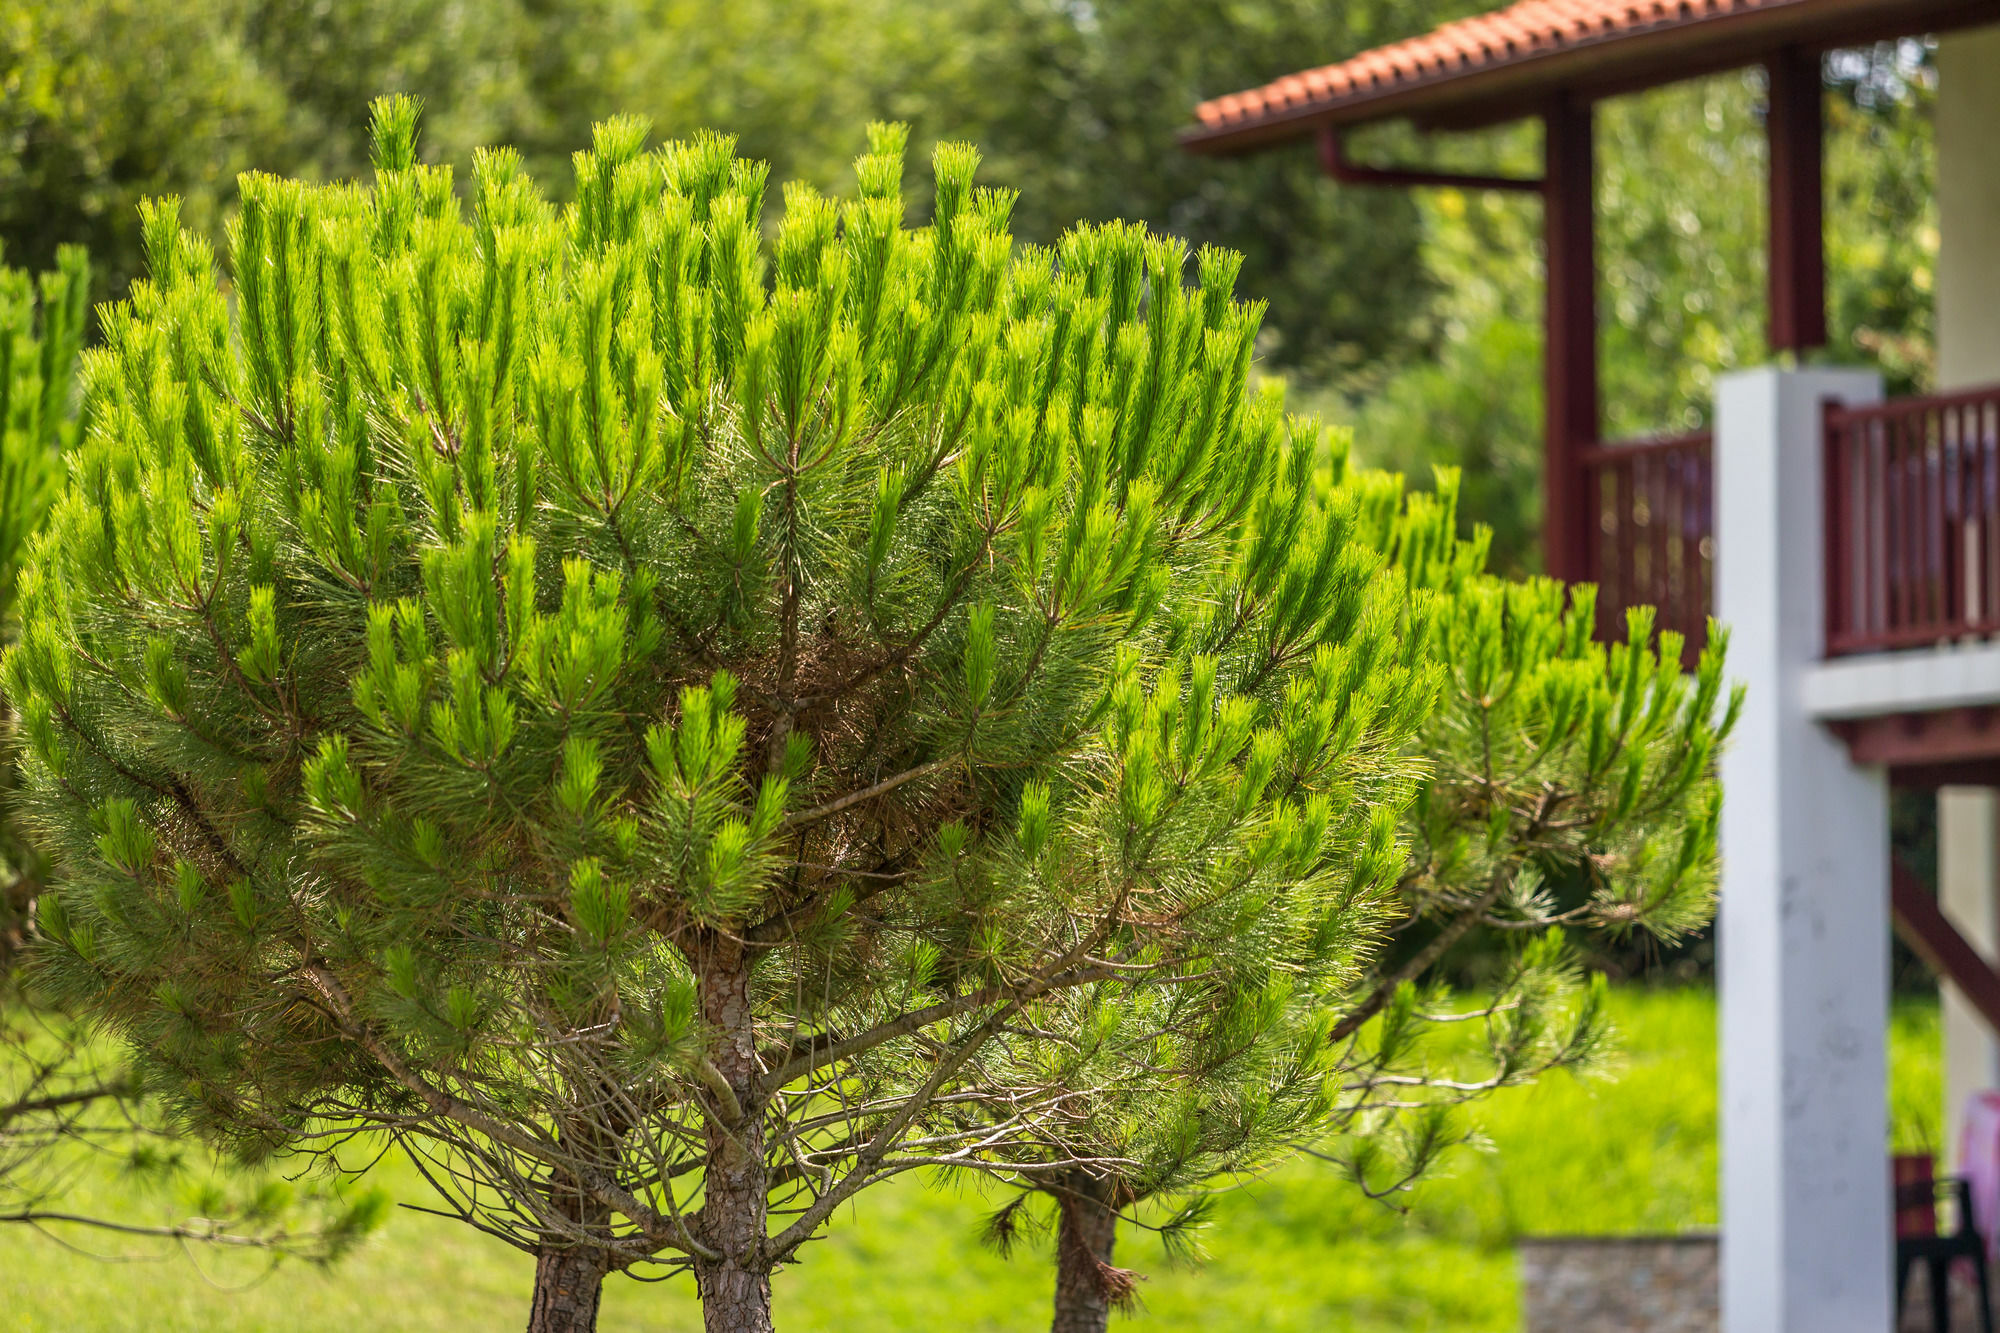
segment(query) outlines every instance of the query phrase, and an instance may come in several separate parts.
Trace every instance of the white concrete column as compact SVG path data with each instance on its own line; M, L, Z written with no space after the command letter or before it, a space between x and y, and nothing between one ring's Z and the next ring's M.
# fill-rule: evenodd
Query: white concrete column
M2000 133L2000 76L2000 25L1943 34L1937 50L1938 92L1934 121L1937 151L1936 193L1939 215L1939 251L1935 286L1939 385L1946 390L2000 382Z
M1730 628L1729 670L1748 687L1745 713L1720 767L1724 791L1719 938L1723 1333L1881 1333L1891 1325L1891 1203L1887 1161L1886 1052L1889 941L1887 777L1851 766L1842 744L1806 715L1800 691L1805 669L1823 652L1821 403L1879 400L1880 379L1872 373L1763 369L1730 374L1719 380L1715 431L1716 613Z
M1996 819L2000 819L2000 801L1991 787L1942 787L1937 796L1940 907L1971 946L1989 961L1994 959L2000 938L2000 846L1996 846ZM1955 1169L1961 1116L1970 1097L1977 1092L2000 1089L2000 1046L1987 1022L1953 984L1940 979L1944 1057L1944 1101L1940 1157Z

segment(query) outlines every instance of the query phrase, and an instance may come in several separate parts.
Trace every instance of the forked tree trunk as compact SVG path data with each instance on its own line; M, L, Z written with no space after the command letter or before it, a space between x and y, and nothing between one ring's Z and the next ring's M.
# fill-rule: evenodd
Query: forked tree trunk
M604 1273L599 1254L588 1248L573 1246L544 1249L538 1253L534 1294L527 1333L595 1333Z
M708 952L700 980L703 1017L717 1036L712 1062L737 1099L743 1118L729 1126L712 1115L705 1130L707 1156L701 1215L704 1244L720 1253L719 1260L697 1260L695 1271L706 1333L772 1333L770 1267L767 1256L768 1180L751 1007L748 960L740 943L719 938Z
M1112 1308L1130 1301L1134 1274L1111 1266L1118 1215L1106 1201L1108 1191L1105 1183L1075 1171L1058 1183L1057 1276L1052 1333L1105 1333Z

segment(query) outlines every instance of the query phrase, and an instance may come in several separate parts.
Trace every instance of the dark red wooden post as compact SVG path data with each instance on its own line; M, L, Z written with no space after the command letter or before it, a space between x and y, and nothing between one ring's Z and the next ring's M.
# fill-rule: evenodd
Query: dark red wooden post
M1822 209L1823 97L1819 53L1789 47L1767 61L1768 96L1769 338L1773 350L1799 351L1824 345L1827 339Z
M1591 104L1564 94L1545 112L1544 239L1546 249L1544 539L1546 572L1565 581L1589 578L1589 525L1596 510L1586 492L1582 452L1596 443L1599 434L1594 241L1594 173Z

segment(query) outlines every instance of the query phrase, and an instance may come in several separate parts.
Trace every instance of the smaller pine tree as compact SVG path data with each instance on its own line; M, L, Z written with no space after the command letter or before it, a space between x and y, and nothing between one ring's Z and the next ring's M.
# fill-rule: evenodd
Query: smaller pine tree
M1740 709L1740 694L1722 700L1726 636L1716 629L1693 675L1682 673L1679 635L1653 633L1650 608L1632 611L1625 643L1594 643L1595 589L1540 580L1509 582L1483 573L1489 535L1456 536L1456 474L1441 473L1435 492L1406 494L1401 476L1350 469L1337 439L1325 501L1348 514L1354 531L1389 556L1410 597L1434 603L1426 652L1445 674L1440 703L1409 741L1424 773L1404 829L1412 855L1399 880L1398 919L1365 969L1328 990L1280 983L1196 1022L1170 1007L1141 1011L1099 994L1101 1012L1123 1016L1089 1028L1089 1043L1051 1043L1045 1058L1077 1065L1069 1080L1094 1089L1086 1113L1067 1118L1058 1144L1027 1145L1015 1194L989 1220L987 1239L1006 1252L1024 1232L1048 1227L1056 1238L1055 1333L1102 1333L1113 1308L1134 1296L1136 1275L1112 1262L1120 1218L1142 1220L1180 1254L1190 1252L1215 1182L1253 1175L1301 1151L1333 1161L1371 1198L1401 1197L1457 1141L1454 1107L1557 1070L1588 1068L1607 1048L1602 976L1583 979L1575 935L1679 937L1711 919L1716 867L1716 756ZM1441 976L1452 947L1477 930L1499 939L1480 1002L1467 1009Z
M1011 195L975 187L971 149L939 148L928 224L906 226L900 130L877 126L847 204L790 185L773 235L760 229L767 173L712 136L647 151L644 124L613 120L577 158L574 203L552 207L505 150L479 154L463 203L449 171L417 162L413 103L379 104L372 186L245 177L229 255L235 322L206 248L158 204L144 215L150 267L86 364L91 428L23 583L30 628L3 671L22 716L36 807L64 868L43 965L54 988L131 1039L145 1076L195 1127L250 1154L314 1150L375 1129L418 1160L462 1219L535 1255L534 1329L591 1328L606 1273L691 1272L710 1330L769 1329L770 1278L858 1192L905 1171L945 1166L1026 1171L1015 1144L1058 1145L1094 1090L1042 1049L1171 1012L1211 1025L1289 985L1311 994L1355 986L1393 901L1412 735L1434 703L1426 615L1345 506L1320 504L1310 484L1319 433L1246 384L1259 312L1232 297L1237 260L1113 224L1016 251L1005 229Z

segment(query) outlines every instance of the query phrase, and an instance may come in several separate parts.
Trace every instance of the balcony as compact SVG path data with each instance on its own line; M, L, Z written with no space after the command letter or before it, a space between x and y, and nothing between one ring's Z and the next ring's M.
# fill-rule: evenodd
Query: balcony
M1860 406L1828 405L1823 421L1825 654L1828 658L1940 645L2000 635L2000 385L1970 391ZM1690 663L1699 652L1714 603L1714 467L1712 434L1706 430L1668 438L1604 445L1581 451L1583 514L1587 524L1587 577L1599 586L1599 637L1622 638L1625 607L1647 603L1658 608L1658 626L1685 634Z
M1935 645L2000 633L2000 386L1850 409L1830 405L1825 413L1826 547L1826 650L1828 657Z

